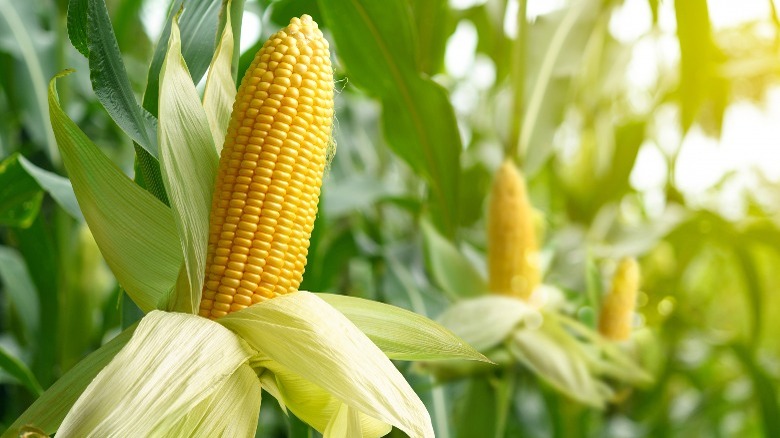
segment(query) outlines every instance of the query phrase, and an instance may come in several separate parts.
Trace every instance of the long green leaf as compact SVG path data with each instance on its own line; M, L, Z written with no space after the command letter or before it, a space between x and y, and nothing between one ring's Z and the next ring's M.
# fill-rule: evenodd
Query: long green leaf
M209 230L209 213L218 160L207 118L181 53L181 41L177 23L174 19L169 45L169 50L161 71L161 94L159 116L160 161L165 186L171 203L183 253L189 287L188 299L177 295L187 289L177 285L175 301L181 306L174 310L190 313L197 313L206 263L206 246ZM231 61L227 58L228 67Z
M380 2L360 2L356 0L321 0L319 5L336 42L339 55L346 67L350 79L373 95L381 99L383 106L382 118L384 133L390 147L430 184L433 200L432 206L434 222L447 235L452 235L457 221L461 142L453 110L444 89L418 73L411 17L407 2L402 0L391 0Z
M157 122L153 116L139 105L134 95L119 49L104 0L80 0L88 2L86 27L89 52L90 78L97 97L113 119L123 130L131 138L153 156L157 157Z
M59 157L55 140L50 126L49 115L46 109L46 95L45 84L47 75L45 71L39 47L34 44L34 40L28 25L37 18L33 14L21 14L20 2L13 0L0 0L0 18L5 21L18 45L20 55L30 76L30 83L34 96L35 108L30 116L35 120L37 126L32 130L33 136L39 132L44 133L47 147L47 152L51 161L55 163L59 163ZM29 19L29 15L33 15L32 19Z
M40 384L27 366L21 361L2 348L0 346L0 368L12 376L28 389L34 395L39 396L43 391Z
M83 216L79 208L77 200L71 183L68 179L51 172L45 170L35 165L22 156L19 156L19 163L36 182L44 190L74 219L83 220Z
M89 56L89 51L87 30L88 10L88 0L69 0L68 4L67 19L67 29L69 38L73 46L83 55L88 58Z
M60 107L56 90L56 79L68 73L64 71L51 80L49 91L49 104L53 128L81 209L104 257L120 283L143 310L147 311L153 309L174 284L182 258L175 222L170 209L126 177L116 165L107 158L69 118Z
M40 324L40 307L37 293L22 256L13 248L0 246L0 277L4 286L4 290L9 302L12 303L17 312L25 331L25 338L29 340L35 339Z
M316 294L326 302L341 312L362 331L391 359L402 360L433 360L462 359L488 361L484 356L439 324L425 317L410 311L386 304L364 299L340 295L326 294Z
M129 341L136 327L132 326L78 363L40 396L3 434L2 438L16 438L20 429L26 425L33 425L48 434L56 432L63 419L84 390L97 375Z

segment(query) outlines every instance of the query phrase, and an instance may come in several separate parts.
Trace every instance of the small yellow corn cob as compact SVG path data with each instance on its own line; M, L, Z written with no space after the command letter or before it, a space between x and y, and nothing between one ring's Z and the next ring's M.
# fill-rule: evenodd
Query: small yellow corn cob
M488 211L488 252L489 286L492 293L515 296L524 299L528 298L541 281L541 277L538 262L538 248L533 209L528 198L524 179L514 164L508 159L500 167L494 180Z
M599 332L605 337L611 340L618 341L629 339L631 332L631 323L639 289L640 279L640 267L634 258L624 258L619 264L613 279L611 289L603 300L599 317Z
M269 298L296 291L302 279L324 171L333 118L333 75L327 42L310 15L292 19L287 27L272 35L255 57L240 84L220 159L211 212L205 283L199 313L203 317L217 318Z

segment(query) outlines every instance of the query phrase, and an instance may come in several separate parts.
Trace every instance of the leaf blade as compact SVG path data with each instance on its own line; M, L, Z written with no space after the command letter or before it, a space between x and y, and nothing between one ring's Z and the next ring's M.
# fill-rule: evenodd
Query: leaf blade
M483 361L487 362L487 359L451 332L428 318L410 311L386 304L364 299L340 295L321 293L316 295L341 312L363 332L393 360L427 360L462 359Z
M433 437L433 432L430 417L421 401L398 371L381 351L344 316L313 294L306 292L297 292L277 297L220 318L219 322L240 335L254 348L289 370L327 390L342 401L376 419L396 426L413 436ZM282 344L278 339L286 339Z
M104 0L87 0L87 36L89 53L90 77L96 96L112 118L122 130L152 156L157 158L157 121L151 114L140 106L136 100L120 52Z
M56 79L68 73L67 71L54 77L50 82L49 103L53 128L80 207L102 253L117 279L144 311L155 308L161 297L167 294L176 278L182 257L172 213L165 205L127 178L86 136L68 117L59 105L56 89Z
M181 42L178 23L174 20L169 41L169 49L161 71L160 102L159 117L160 161L164 184L170 200L186 268L188 287L177 285L173 301L176 305L174 310L196 314L199 304L206 263L206 246L209 230L209 215L218 159L209 127L209 123L181 53ZM180 292L189 292L182 297Z

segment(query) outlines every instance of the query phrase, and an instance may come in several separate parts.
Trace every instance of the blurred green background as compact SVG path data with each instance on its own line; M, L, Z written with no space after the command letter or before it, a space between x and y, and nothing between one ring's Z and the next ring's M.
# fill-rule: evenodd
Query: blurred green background
M569 312L588 325L595 320L593 293L605 287L619 257L637 256L643 273L633 348L656 380L651 388L631 391L603 412L589 410L559 396L525 372L510 400L506 436L780 436L778 393L780 378L780 315L780 221L780 16L774 0L412 0L335 2L308 0L245 0L240 69L244 69L266 37L303 12L315 17L331 41L337 73L337 151L326 179L302 289L345 293L392 303L435 318L456 296L481 294L451 280L463 260L485 273L485 202L493 174L506 155L514 158L524 173L545 229L542 256L545 282L565 290ZM113 335L133 316L75 206L68 203L68 182L40 169L65 176L48 119L46 88L49 78L66 67L78 70L57 86L65 109L83 131L131 176L134 171L134 145L101 104L91 86L88 61L71 45L66 30L67 0L0 0L0 431L8 425L54 380ZM127 72L139 102L147 86L147 73L171 4L157 0L110 0L106 1ZM428 406L439 436L474 436L474 425L496 419L488 406L476 406L463 391L468 381L439 385L399 364ZM289 422L266 396L258 436L299 436L300 424ZM205 17L216 17L221 0L194 2ZM461 250L453 260L441 244ZM435 225L428 231L419 224L427 219ZM213 48L213 34L200 37Z

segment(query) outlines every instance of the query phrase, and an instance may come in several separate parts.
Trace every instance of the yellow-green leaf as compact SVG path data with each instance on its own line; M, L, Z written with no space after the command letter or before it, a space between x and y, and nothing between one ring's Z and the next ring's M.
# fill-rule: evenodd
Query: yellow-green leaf
M306 292L297 292L262 302L219 319L220 323L237 333L253 348L290 371L318 385L345 403L372 417L395 426L413 437L433 437L433 432L430 417L421 401L391 362L363 333L342 314L313 294Z
M237 92L232 70L234 46L234 41L230 14L232 1L228 1L223 10L227 20L222 35L210 65L203 97L203 104L217 152L221 152L227 130L232 108Z
M60 106L56 89L56 79L72 72L64 71L53 78L49 86L49 108L52 126L80 207L88 225L104 257L120 284L143 311L154 309L161 297L165 296L173 285L182 259L181 251L173 217L170 209L152 195L134 183L90 141L88 137L68 117Z
M254 436L256 432L261 399L261 386L257 376L252 368L244 363L205 399L193 409L176 425L167 431L167 435L172 437L183 436L208 438L213 437L249 437Z
M197 313L205 270L209 223L209 214L218 161L206 115L201 105L198 94L181 53L181 41L177 19L174 18L168 45L168 50L160 75L159 132L160 161L163 181L170 200L185 262L186 277L180 276L172 299L175 304L170 309L190 313ZM178 283L187 279L187 287Z
M344 404L330 393L319 386L291 372L273 361L263 361L262 365L272 372L274 377L274 384L269 392L280 400L280 404L288 408L298 417L320 432L325 433L327 428ZM380 437L389 433L391 426L358 411L362 426L360 432L365 437ZM263 389L268 389L265 383ZM344 435L349 438L354 435Z
M489 361L464 341L439 324L419 314L394 306L369 300L347 296L321 293L316 295L342 313L364 333L391 359L404 360L431 360L462 359L484 361Z

